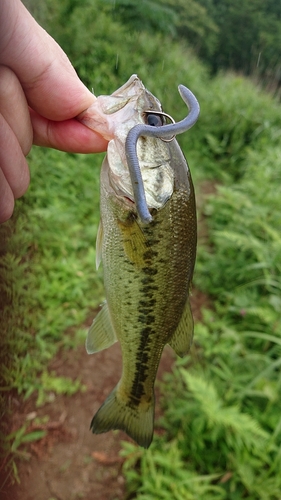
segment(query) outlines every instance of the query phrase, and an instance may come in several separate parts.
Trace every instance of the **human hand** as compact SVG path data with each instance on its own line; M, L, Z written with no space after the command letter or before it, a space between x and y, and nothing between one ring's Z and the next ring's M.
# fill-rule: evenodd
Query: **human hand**
M96 98L80 80L64 52L58 45L37 23L19 0L1 0L0 9L0 222L6 221L12 214L14 207L14 200L24 194L29 184L29 169L25 158L33 144L78 153L89 153L106 151L107 141L98 134L81 124L75 117L91 105Z

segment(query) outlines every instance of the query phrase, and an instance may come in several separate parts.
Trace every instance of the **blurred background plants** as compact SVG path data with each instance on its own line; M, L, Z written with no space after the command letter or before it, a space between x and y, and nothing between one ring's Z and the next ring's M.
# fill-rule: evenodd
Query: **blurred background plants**
M204 226L204 236L199 242L194 285L211 298L212 307L203 311L202 320L196 324L194 346L190 355L178 362L172 374L167 376L162 388L164 416L157 426L166 430L155 437L151 450L143 451L132 445L124 445L125 471L129 493L142 500L237 499L280 499L281 491L281 380L280 376L281 328L280 321L281 299L281 187L280 105L278 100L281 11L278 2L251 0L233 3L228 0L173 1L87 0L82 3L75 0L37 2L26 0L27 5L41 23L65 49L83 81L98 94L110 93L126 81L132 73L138 73L146 85L161 101L165 110L179 120L185 114L175 85L182 82L192 89L200 101L201 115L197 125L179 140L190 164L200 204L200 220ZM78 380L72 381L48 372L48 363L59 349L73 348L84 340L83 323L103 299L102 273L95 271L95 239L99 218L99 172L103 155L85 156L33 148L29 159L32 181L29 191L18 203L14 219L0 226L0 288L1 332L0 340L1 382L1 416L5 415L8 395L11 390L26 398L36 391L38 404L43 402L49 390L66 393L83 389ZM37 434L24 438L24 432L18 431L15 438L8 436L8 442L14 439L16 450L21 439L37 439ZM203 195L206 181L211 184L214 195ZM275 97L265 93L261 86L275 90ZM252 76L259 86L244 77L243 73Z

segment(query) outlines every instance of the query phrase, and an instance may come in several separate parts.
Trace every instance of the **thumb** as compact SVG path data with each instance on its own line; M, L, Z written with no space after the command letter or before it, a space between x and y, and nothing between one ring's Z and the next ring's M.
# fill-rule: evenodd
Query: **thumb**
M2 0L0 47L0 61L10 67L16 74L21 83L30 107L43 117L57 121L72 118L91 105L95 99L94 95L87 89L78 77L74 69L66 55L52 37L42 28L38 24L19 0Z

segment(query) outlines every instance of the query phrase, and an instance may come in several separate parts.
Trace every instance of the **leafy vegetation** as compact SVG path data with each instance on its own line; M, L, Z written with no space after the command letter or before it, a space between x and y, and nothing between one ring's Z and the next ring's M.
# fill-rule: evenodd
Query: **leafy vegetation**
M28 397L36 386L36 373L51 359L58 348L70 341L64 339L63 332L68 328L81 325L87 316L90 307L96 307L102 298L102 277L95 271L95 236L99 220L99 206L98 165L102 159L82 156L78 160L73 156L54 151L45 151L36 147L29 156L32 167L32 183L26 198L18 202L18 213L23 210L22 216L18 218L19 243L26 243L22 250L16 246L15 250L20 255L16 258L7 251L3 262L24 259L23 267L19 266L22 282L17 278L17 274L13 274L16 288L12 295L25 293L22 299L22 308L19 312L20 317L24 314L22 329L18 329L18 324L14 322L12 330L16 333L14 342L20 342L20 345L9 345L13 341L8 337L9 352L21 357L21 363L17 362L16 372L9 370L4 373L7 387L13 387ZM9 311L6 307L6 314L9 318ZM5 231L5 223L0 230ZM8 282L11 287L11 281L7 275Z
M48 399L48 394L71 394L83 388L80 381L64 377L59 377L46 371L48 363L59 349L72 347L85 339L85 329L81 326L92 310L102 301L103 291L101 275L95 271L95 237L99 220L99 183L98 176L101 157L79 156L79 162L74 155L68 155L55 151L50 151L34 148L29 159L32 171L32 182L27 196L17 202L17 213L12 220L0 226L1 256L0 274L1 278L1 347L0 351L1 371L1 396L0 405L2 421L0 438L4 443L1 449L6 454L8 448L14 454L14 447L9 448L10 436L5 437L9 430L6 395L12 390L28 399L36 390L38 406ZM12 465L16 473L14 462L7 461L7 465ZM75 327L75 333L70 333Z
M233 70L246 75L255 75L258 81L274 92L280 87L281 3L271 0L189 0L85 0L81 4L75 0L47 0L43 3L32 0L25 0L26 5L32 10L37 18L66 50L83 80L88 84L88 79L92 72L99 72L99 83L106 86L104 75L111 79L120 74L119 63L124 63L123 50L129 42L135 58L146 48L136 46L139 34L159 35L185 43L206 63L213 73L223 70ZM118 47L119 57L116 51Z
M92 0L88 5L95 5L109 17L120 22L130 30L142 32L161 32L176 39L187 41L201 58L209 65L213 72L223 69L233 69L248 75L253 73L265 79L267 84L278 86L280 82L280 61L279 52L281 32L281 11L280 4L271 0L239 0L235 2L228 0L144 0L140 2L135 0ZM78 3L67 0L67 5L76 8Z
M201 322L196 325L195 342L192 354L178 363L173 374L167 377L163 390L164 417L159 424L166 430L162 436L156 436L150 450L144 452L132 445L124 445L126 476L129 490L142 500L224 499L275 500L280 499L281 437L280 378L281 236L280 104L240 76L219 74L211 78L208 69L194 55L190 48L192 39L194 50L205 57L213 70L215 59L223 68L230 53L233 67L246 72L250 67L249 59L240 63L238 57L256 58L259 51L266 54L264 72L274 66L275 44L269 45L270 36L279 30L276 21L280 15L276 2L254 0L230 5L228 1L186 1L160 0L149 2L87 0L82 4L73 0L37 2L28 0L27 4L39 20L65 49L83 80L99 94L112 92L134 72L139 73L145 84L162 102L165 110L179 120L185 112L174 84L183 83L192 89L200 101L201 116L197 126L178 139L190 163L197 191L201 182L207 179L217 184L216 193L204 204L203 213L208 229L208 242L200 242L194 284L212 298L212 310L205 311ZM49 391L67 393L82 389L79 380L72 381L48 372L47 365L58 350L74 347L86 337L82 322L103 299L102 276L95 271L95 239L99 217L99 172L102 156L80 156L34 148L29 158L32 180L30 189L25 197L17 202L17 213L13 220L0 226L1 326L0 348L2 400L1 417L5 412L6 393L12 389L27 399L36 390L38 405L45 401ZM42 434L27 434L24 427L5 439L15 452L23 440L39 439ZM240 30L234 44L233 30L246 13L252 32ZM246 34L251 44L255 35L255 52L246 49ZM235 16L237 24L231 24L231 16ZM230 32L226 39L224 25Z
M225 184L217 186L216 194L209 197L204 210L209 235L208 246L200 245L195 280L196 285L213 299L213 310L204 310L203 319L195 328L195 346L190 356L178 362L173 374L168 376L163 387L163 400L164 416L158 425L165 428L165 435L157 438L148 453L126 445L124 453L129 462L127 473L129 487L137 493L135 498L147 500L200 498L217 499L279 499L281 490L281 457L280 453L281 435L281 387L280 370L281 322L280 318L281 298L281 240L280 231L281 209L281 170L280 166L281 148L277 140L279 133L275 127L273 102L264 105L258 117L252 110L253 100L247 92L247 83L240 80L238 88L243 89L243 117L247 116L247 130L251 130L251 135L245 134L245 128L233 119L233 145L239 148L239 159L229 156L229 167L223 178ZM213 86L232 83L232 91L226 94L227 106L223 105L221 111L233 105L231 95L236 94L235 79L219 78ZM225 140L217 156L217 169L226 167L229 143ZM255 93L254 99L255 105L267 98ZM214 133L214 140L210 144L210 151L216 152L213 147L218 135ZM267 114L271 115L271 126L266 128ZM139 463L141 467L132 473L131 466Z

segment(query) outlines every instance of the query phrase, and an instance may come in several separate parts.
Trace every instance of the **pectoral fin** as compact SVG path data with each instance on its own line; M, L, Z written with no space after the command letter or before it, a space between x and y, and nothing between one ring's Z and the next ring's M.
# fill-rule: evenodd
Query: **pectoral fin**
M143 256L146 250L147 252L146 240L144 234L142 230L136 222L123 224L120 221L120 227L122 231L123 239L123 246L127 257L136 267L140 267L144 265L144 258Z
M169 343L169 344L174 350L178 356L182 357L187 354L190 348L192 342L193 336L194 325L193 318L190 306L189 300L187 300L180 322Z
M117 341L116 335L112 326L107 303L105 303L102 309L98 314L94 320L92 325L89 329L86 341L86 350L88 354L92 354L100 351L109 347Z

